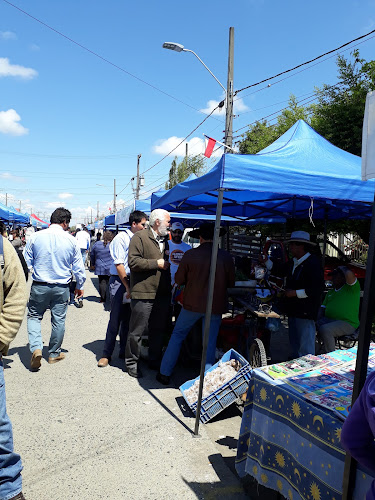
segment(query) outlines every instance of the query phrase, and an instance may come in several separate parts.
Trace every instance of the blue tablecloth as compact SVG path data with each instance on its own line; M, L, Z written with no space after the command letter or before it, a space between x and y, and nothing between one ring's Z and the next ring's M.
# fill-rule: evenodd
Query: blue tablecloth
M260 370L254 370L250 383L239 436L236 462L236 470L241 477L250 474L261 484L280 492L283 496L291 500L302 499L320 500L327 499L341 500L345 453L340 443L341 430L343 422L328 410L326 411L310 403L288 385L271 379ZM353 499L363 499L373 479L367 472L358 468L355 491Z

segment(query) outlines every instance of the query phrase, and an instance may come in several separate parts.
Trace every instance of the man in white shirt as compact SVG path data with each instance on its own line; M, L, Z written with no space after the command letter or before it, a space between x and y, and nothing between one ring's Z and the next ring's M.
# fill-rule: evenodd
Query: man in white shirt
M130 214L129 218L130 228L117 234L110 244L109 248L113 261L110 270L111 276L109 282L109 287L111 306L111 312L106 334L102 357L98 362L98 367L105 367L109 364L115 345L118 333L120 337L120 358L125 360L125 349L131 312L130 307L130 302L125 304L123 298L126 293L130 299L130 270L128 264L128 253L130 241L135 233L145 228L147 216L144 212L139 211L135 211Z
M169 257L172 288L175 283L174 278L176 272L183 256L186 251L191 249L190 245L182 241L184 230L184 226L179 222L174 222L171 227L171 239L169 242Z
M176 321L181 310L181 306L178 302L179 288L175 284L175 275L182 258L185 252L191 249L190 245L182 241L184 230L184 226L179 222L174 222L171 227L171 239L169 242L169 257L171 277L172 293L172 305L173 303L171 314L175 317ZM171 320L170 327L173 325Z
M77 229L76 238L81 251L83 261L84 265L86 263L87 255L90 246L90 242L91 240L90 235L87 230L85 228L81 229L83 230Z

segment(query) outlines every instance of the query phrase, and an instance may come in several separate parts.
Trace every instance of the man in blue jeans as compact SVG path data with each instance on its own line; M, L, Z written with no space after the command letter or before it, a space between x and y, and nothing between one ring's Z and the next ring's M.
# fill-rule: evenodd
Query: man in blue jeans
M11 244L0 234L0 361L0 500L25 500L22 491L22 479L21 475L22 467L21 457L14 452L12 426L6 410L5 386L4 377L4 369L2 357L7 355L10 342L14 339L22 322L27 299L25 276L18 256Z
M28 306L27 323L30 349L32 354L31 363L31 371L39 370L41 364L43 344L41 329L41 321L46 310L50 307L52 328L49 346L49 354L48 363L53 364L64 359L65 355L60 351L65 332L65 319L70 296L69 287L72 270L78 283L74 293L78 299L84 297L83 285L86 279L84 266L77 240L68 233L69 224L71 219L70 210L60 207L53 212L50 219L51 223L49 228L35 233L30 237L25 249L25 259L29 268L33 268L33 279Z
M109 290L110 294L111 308L110 318L107 329L102 358L98 362L98 367L107 367L111 359L115 346L117 336L119 333L120 341L120 352L119 357L125 360L125 349L129 327L130 315L131 315L130 302L124 304L124 295L127 294L129 300L130 294L130 286L129 281L130 275L130 271L128 263L128 254L130 241L134 234L139 231L145 229L147 219L147 215L141 211L133 211L129 217L130 228L117 234L110 244L109 248L113 261L110 270Z
M183 298L183 307L178 318L166 351L161 364L160 371L156 377L159 382L165 385L169 384L171 375L178 359L182 343L196 322L205 316L208 290L208 286L214 230L214 223L203 223L200 227L190 233L191 237L200 239L200 247L186 251L175 274L175 282L179 285L184 285ZM227 288L233 287L235 282L235 270L232 258L228 252L218 249L217 264L215 278L215 285L206 362L206 370L215 363L216 342L221 322L222 314L227 311Z

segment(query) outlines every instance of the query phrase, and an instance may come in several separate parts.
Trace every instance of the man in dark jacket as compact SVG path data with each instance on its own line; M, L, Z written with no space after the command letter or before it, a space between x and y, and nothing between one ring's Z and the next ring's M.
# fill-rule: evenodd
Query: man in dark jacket
M171 281L168 258L169 254L168 243L168 230L170 222L170 214L164 210L158 209L151 212L149 219L149 226L147 230L137 232L132 238L129 245L128 263L130 268L131 312L128 337L125 352L125 361L128 374L135 378L140 378L142 375L138 367L142 336L148 325L149 341L149 367L158 370L160 365L163 343L163 336L167 330L171 297Z
M205 316L208 291L208 286L214 230L214 225L209 223L203 223L197 231L197 235L190 233L193 237L199 236L200 242L200 247L185 252L175 276L175 282L179 285L185 285L184 291L183 306L162 361L160 371L157 376L157 380L163 384L169 385L170 377L178 358L182 343L195 323ZM222 315L227 309L227 288L234 286L235 278L234 263L229 253L219 249L218 253L213 301L206 364L206 370L215 363L216 341L221 322Z
M285 308L285 312L288 316L289 338L292 351L292 357L297 358L309 354L315 354L315 337L316 333L315 322L317 318L324 286L323 269L319 258L309 252L314 244L310 240L310 234L304 231L294 231L289 241L289 250L293 259L287 263L284 273L286 277L285 298L284 304ZM265 265L269 268L273 268L269 260Z

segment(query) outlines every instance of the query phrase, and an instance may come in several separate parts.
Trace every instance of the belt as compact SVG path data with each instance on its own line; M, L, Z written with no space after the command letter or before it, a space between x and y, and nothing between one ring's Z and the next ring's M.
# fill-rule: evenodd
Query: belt
M63 284L55 283L51 283L40 281L36 281L34 279L32 284L40 285L44 285L61 286L69 286L69 283Z

